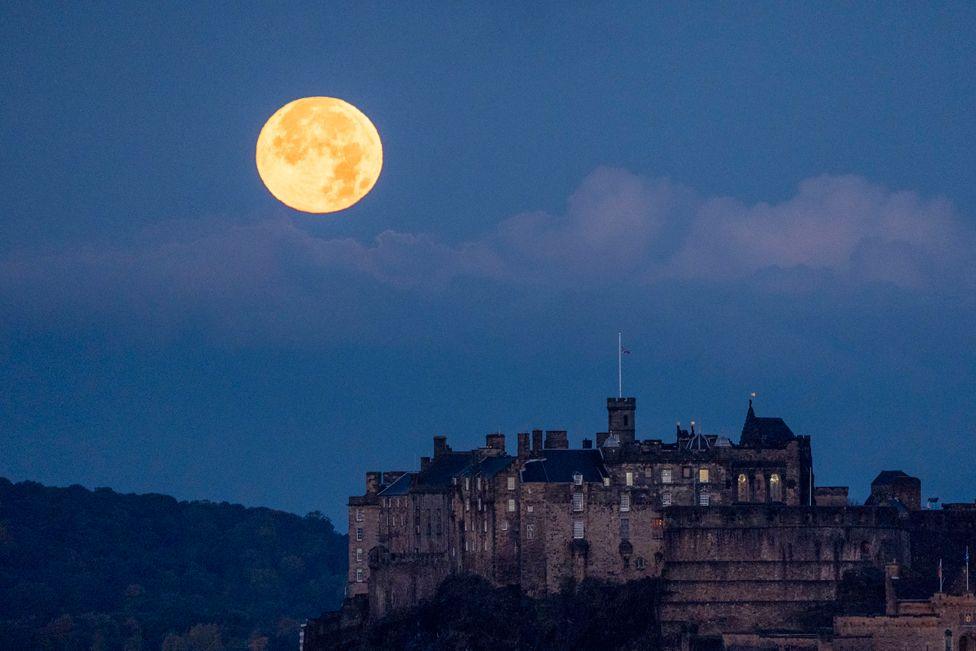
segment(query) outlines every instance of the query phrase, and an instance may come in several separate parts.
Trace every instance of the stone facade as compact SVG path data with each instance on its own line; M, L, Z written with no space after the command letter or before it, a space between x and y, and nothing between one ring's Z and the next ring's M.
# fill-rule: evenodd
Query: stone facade
M816 487L810 437L795 435L782 419L757 416L750 401L739 442L678 425L671 440L637 438L635 398L609 398L608 429L572 450L565 430L519 432L515 456L508 453L504 434L488 434L483 448L455 453L442 435L434 438L433 457L423 457L419 471L368 472L365 494L349 498L349 598L368 601L368 617L377 618L431 596L447 575L474 572L498 586L518 585L529 595L542 596L588 578L620 583L646 577L661 577L664 590L658 615L668 648L827 648L825 639L844 641L837 649L886 648L849 646L881 633L864 632L887 624L870 618L840 620L833 634L803 632L809 613L834 602L846 571L928 562L913 555L913 537L933 516L920 510L920 482L899 471L883 471L872 485L872 496L865 507L848 506L847 487ZM973 514L936 521L960 541L970 534ZM942 545L942 539L919 538L919 545ZM907 611L889 613L888 617L907 617Z

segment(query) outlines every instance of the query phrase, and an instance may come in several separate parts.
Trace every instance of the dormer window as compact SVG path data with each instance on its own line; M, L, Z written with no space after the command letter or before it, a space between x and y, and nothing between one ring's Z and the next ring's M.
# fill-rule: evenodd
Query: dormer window
M573 481L574 485L579 486L581 486L583 482L583 475L579 472L578 471L573 473Z

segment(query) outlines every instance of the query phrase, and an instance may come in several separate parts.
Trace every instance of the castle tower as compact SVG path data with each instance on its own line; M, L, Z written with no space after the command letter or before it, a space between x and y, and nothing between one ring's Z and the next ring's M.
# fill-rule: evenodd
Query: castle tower
M615 436L620 443L627 443L635 441L635 420L636 398L632 397L607 398L608 420L608 428L610 436Z

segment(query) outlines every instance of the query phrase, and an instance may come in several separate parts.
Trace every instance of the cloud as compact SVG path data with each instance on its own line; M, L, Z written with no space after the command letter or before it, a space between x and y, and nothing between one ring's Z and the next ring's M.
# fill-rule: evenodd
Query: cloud
M594 291L696 282L718 287L743 285L779 292L796 292L829 285L848 287L883 285L907 291L957 293L974 289L974 230L946 200L893 191L855 176L823 176L803 181L794 196L782 202L747 204L728 197L707 198L669 179L647 179L620 169L600 168L585 178L560 214L538 212L513 215L479 236L453 244L430 234L383 231L367 244L351 238L320 238L300 227L301 221L284 218L238 222L220 218L164 223L123 244L79 244L52 250L23 249L0 255L0 306L10 321L39 323L47 327L86 324L149 330L157 334L209 328L245 338L272 333L300 336L317 329L350 329L390 309L402 293L428 297L473 282L510 288Z

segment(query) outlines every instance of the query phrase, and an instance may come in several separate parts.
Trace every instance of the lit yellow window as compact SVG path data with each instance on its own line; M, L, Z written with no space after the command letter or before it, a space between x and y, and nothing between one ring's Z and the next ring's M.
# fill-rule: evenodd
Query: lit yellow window
M699 483L705 483L709 482L709 470L706 468L699 468Z

